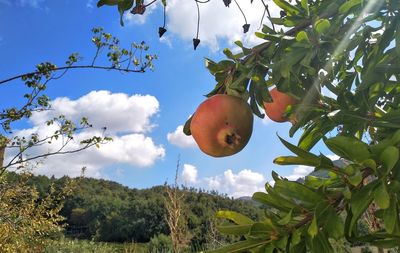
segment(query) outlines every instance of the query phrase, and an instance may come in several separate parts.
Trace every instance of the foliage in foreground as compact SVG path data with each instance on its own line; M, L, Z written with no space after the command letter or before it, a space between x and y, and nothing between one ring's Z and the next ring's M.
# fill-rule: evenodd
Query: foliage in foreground
M35 187L27 183L31 175L29 174L22 174L17 183L8 181L5 176L0 177L0 251L5 253L24 252L41 252L47 243L49 238L56 238L62 234L63 228L59 225L65 218L59 214L63 205L63 201L71 192L73 185L68 183L56 192L53 184L49 184L49 192L41 197Z
M304 165L314 167L317 174L308 176L304 182L289 181L273 173L274 185L265 184L266 192L254 193L253 199L265 205L268 210L265 219L256 221L235 212L218 212L218 216L234 223L220 228L223 233L242 236L246 239L212 252L241 252L249 250L257 252L334 252L332 241L344 239L351 244L364 243L377 246L380 250L400 246L400 222L399 218L400 198L400 164L399 160L400 134L400 72L398 67L400 63L400 3L394 0L298 1L292 4L282 0L273 0L282 10L282 17L269 19L277 26L286 26L288 31L278 31L266 25L255 35L267 41L250 49L237 42L243 53L234 54L227 50L223 50L228 59L217 63L207 59L208 68L215 77L217 85L209 95L224 93L249 99L255 115L262 117L259 106L270 99L268 88L272 86L302 101L298 105L287 108L287 114L297 117L290 131L291 137L302 128L302 134L296 146L282 139L281 142L295 155L277 157L274 162L281 165ZM346 165L338 166L322 153L318 155L308 151L320 140L334 153L346 161ZM369 226L367 231L359 230L359 224L365 220ZM326 90L333 94L328 97ZM190 119L186 125L187 132Z

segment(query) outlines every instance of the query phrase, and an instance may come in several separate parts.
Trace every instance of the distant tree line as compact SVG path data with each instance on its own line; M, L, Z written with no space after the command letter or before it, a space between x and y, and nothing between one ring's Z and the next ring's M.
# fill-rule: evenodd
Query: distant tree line
M147 242L160 235L169 235L169 228L165 219L166 215L165 203L166 199L166 186L158 186L142 190L129 188L115 182L100 179L84 178L75 178L76 189L73 194L65 199L64 207L59 213L66 218L66 225L65 234L71 237L83 239L93 239L97 241L116 242ZM215 226L222 221L215 219L215 211L220 210L231 210L243 213L255 219L260 219L264 212L262 208L247 200L234 199L214 191L209 191L181 186L179 191L185 191L183 213L190 239L190 245L197 247L203 247L217 241L226 242L239 238L223 236L216 231ZM35 186L41 197L45 196L53 183L57 189L61 189L68 177L63 177L59 179L42 176L34 176L30 178L30 183ZM15 173L7 173L8 180L17 182L19 175Z

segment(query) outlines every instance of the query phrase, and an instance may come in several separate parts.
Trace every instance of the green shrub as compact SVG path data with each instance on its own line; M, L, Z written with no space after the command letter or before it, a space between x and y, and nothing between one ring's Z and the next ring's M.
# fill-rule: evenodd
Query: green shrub
M173 246L172 241L170 237L164 234L158 234L151 239L148 245L148 248L151 253L156 253L154 252L161 253L166 253L173 252Z

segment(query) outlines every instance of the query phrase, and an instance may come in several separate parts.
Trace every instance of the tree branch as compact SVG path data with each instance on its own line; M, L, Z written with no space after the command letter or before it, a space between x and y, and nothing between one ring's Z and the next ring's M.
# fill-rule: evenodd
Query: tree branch
M145 71L143 68L139 69L130 69L122 68L108 67L92 65L78 65L76 66L65 66L52 69L52 71L56 71L72 69L95 69L112 70L116 70L129 73L135 72L133 73L144 73ZM32 72L19 75L0 81L0 84L3 84L23 77L23 76L39 74L43 72L39 71L34 71L36 72Z

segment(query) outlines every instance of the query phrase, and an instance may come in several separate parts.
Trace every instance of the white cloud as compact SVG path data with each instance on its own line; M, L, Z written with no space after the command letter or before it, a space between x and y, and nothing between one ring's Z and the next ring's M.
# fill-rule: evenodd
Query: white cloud
M188 136L183 133L183 125L179 125L174 132L170 133L167 134L167 138L170 143L177 146L182 147L180 148L194 147L197 145L196 144L192 136Z
M138 167L147 167L152 165L159 159L165 157L165 149L160 145L155 144L150 136L146 136L153 127L151 119L158 111L159 105L156 98L148 95L129 95L121 93L112 93L108 91L94 91L75 100L64 97L58 98L52 101L52 111L36 112L31 117L32 128L15 131L16 136L27 136L36 132L40 137L50 136L57 129L56 125L46 126L43 122L60 114L64 115L75 122L80 120L81 116L86 116L94 127L82 131L74 135L74 140L69 143L67 150L78 149L80 141L95 136L102 136L101 127L108 126L106 134L112 137L113 141L98 148L93 147L78 153L64 155L52 156L45 159L35 172L42 174L60 176L66 175L79 176L82 167L86 167L86 176L102 177L102 169L108 166L116 164L126 164ZM29 155L33 156L57 150L63 143L63 139L58 139L49 144L36 147L29 151ZM8 154L8 159L13 154Z
M193 184L197 183L198 179L197 180L198 173L197 169L195 166L188 164L184 164L183 166L183 170L181 175L182 177L183 183L188 184Z
M199 38L201 41L200 46L208 46L214 51L219 50L219 42L226 39L231 45L234 41L239 40L243 41L246 46L254 45L263 41L255 36L254 32L258 30L263 13L264 7L261 1L254 1L252 5L249 1L238 1L246 16L248 24L250 24L250 30L244 35L242 27L245 23L244 17L233 1L228 9L222 1L211 1L204 4L199 4L200 10L200 21ZM196 37L197 25L197 9L195 1L179 0L169 0L166 8L167 18L166 28L168 29L168 34L172 34L176 35L180 38L191 41ZM162 7L161 3L149 6L144 15L135 15L127 14L124 18L127 24L141 24L145 23L149 15L151 15L156 7ZM272 0L266 0L272 17L278 17L280 9L274 4ZM267 17L264 17L264 23L269 23ZM161 40L169 44L171 39Z
M256 192L261 191L265 191L264 185L266 180L262 174L253 171L249 169L244 169L236 173L229 169L226 170L221 174L209 177L203 177L199 176L198 169L196 166L189 164L184 164L182 172L180 178L183 184L190 186L198 187L202 189L210 190L214 190L218 192L235 198L239 197L248 196L252 196Z
M38 125L42 124L47 120L61 114L65 115L68 118L78 120L83 117L88 117L93 126L99 128L107 126L107 132L116 133L132 132L139 133L149 132L154 126L149 119L159 111L159 102L154 96L146 95L135 95L129 96L123 93L112 93L108 91L102 90L100 91L93 91L76 100L72 100L66 97L56 98L52 103L53 110L38 113L34 113L30 119L34 125Z
M300 166L295 167L292 174L284 177L288 179L288 180L295 181L300 178L303 178L312 172L313 172L314 168L312 167L302 165L298 165Z
M206 178L204 179L206 183L208 188L212 190L216 190L227 194L234 197L251 196L255 192L260 191L264 191L265 177L261 174L248 169L241 170L236 175L231 169L227 169L222 175L218 175L213 177Z
M244 44L249 44L253 45L261 41L253 33L258 29L264 8L261 1L254 1L252 5L249 1L240 1L240 5L246 16L248 24L251 24L250 30L244 35L242 26L246 23L240 11L233 1L228 9L221 1L211 1L205 4L200 4L200 24L199 37L201 41L200 45L207 45L213 50L219 50L218 40L227 39L230 43L239 40L244 41ZM196 36L197 14L196 4L194 2L185 0L172 0L168 2L167 11L167 26L170 31L176 34L183 39L190 40ZM277 16L279 12L279 8L271 1L265 1L269 5L270 11L272 16Z

